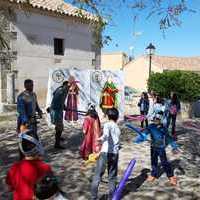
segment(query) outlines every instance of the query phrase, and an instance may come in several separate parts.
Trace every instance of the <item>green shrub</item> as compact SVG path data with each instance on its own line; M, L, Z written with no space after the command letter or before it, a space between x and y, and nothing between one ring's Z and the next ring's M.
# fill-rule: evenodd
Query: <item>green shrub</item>
M165 98L169 97L171 91L176 92L181 101L191 102L195 100L199 97L200 97L200 75L196 73L187 71L182 71L176 70L174 71L166 71L162 73L152 73L148 81L148 89L154 91L160 95Z

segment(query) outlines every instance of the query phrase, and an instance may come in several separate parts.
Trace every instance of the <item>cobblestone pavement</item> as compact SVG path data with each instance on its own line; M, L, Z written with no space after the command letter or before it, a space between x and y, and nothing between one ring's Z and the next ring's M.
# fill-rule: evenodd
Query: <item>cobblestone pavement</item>
M177 155L173 155L170 148L167 148L168 157L173 167L175 173L178 177L178 187L173 187L169 185L168 180L162 169L160 169L160 178L153 183L149 183L145 180L150 170L150 150L149 143L147 142L137 145L132 142L135 136L135 134L131 132L121 124L122 135L121 136L121 145L119 167L119 181L131 159L135 158L137 162L132 174L127 183L122 199L127 200L173 200L196 200L200 199L200 181L199 177L200 171L200 129L189 128L179 123L177 132L179 135L178 143L182 152ZM45 160L51 164L55 172L58 176L59 183L62 190L67 193L69 200L90 200L90 188L94 167L83 168L82 161L79 155L79 147L82 139L81 126L79 125L68 125L65 129L63 136L65 137L65 141L63 144L66 148L66 150L60 151L54 150L53 146L54 142L54 130L48 127L44 119L39 126L39 133L47 154ZM11 199L11 195L8 190L4 182L6 173L12 163L18 159L17 142L17 138L15 130L16 121L8 121L0 122L0 200L7 200ZM100 198L101 200L106 199L105 195L107 191L107 175L105 174L102 181L99 192Z

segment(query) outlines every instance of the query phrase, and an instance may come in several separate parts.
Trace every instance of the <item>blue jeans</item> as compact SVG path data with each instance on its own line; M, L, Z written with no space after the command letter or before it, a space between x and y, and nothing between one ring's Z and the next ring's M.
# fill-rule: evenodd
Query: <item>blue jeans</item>
M116 187L117 178L118 164L118 154L106 153L101 153L96 165L95 174L93 178L91 189L92 200L96 200L98 197L98 188L102 177L105 172L106 168L106 164L107 165L109 184L109 199L111 199Z
M161 162L161 164L163 168L166 173L168 178L174 176L173 171L170 164L167 159L166 152L164 148L151 147L151 164L152 168L151 175L157 178L158 178L159 173L158 168L158 158L160 158Z

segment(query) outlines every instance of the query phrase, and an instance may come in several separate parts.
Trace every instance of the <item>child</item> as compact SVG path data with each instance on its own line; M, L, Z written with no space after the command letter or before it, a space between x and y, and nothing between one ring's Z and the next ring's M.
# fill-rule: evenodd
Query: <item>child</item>
M140 114L146 116L148 114L149 108L149 103L148 94L145 92L143 92L141 96L140 100L138 104L138 106L140 109ZM144 121L141 121L141 128L145 127L144 126ZM145 119L146 127L148 126L148 120L147 118Z
M177 150L177 145L174 141L172 137L168 134L168 132L167 128L162 125L161 120L163 116L163 112L161 111L154 116L154 123L150 125L136 138L135 142L138 143L145 141L147 139L147 135L150 134L151 138L151 165L152 167L151 176L148 177L148 180L152 182L153 181L157 178L158 178L158 157L160 158L162 167L166 173L169 180L172 185L176 186L177 182L176 177L174 176L172 168L170 164L167 159L166 154L165 148L169 143L172 147L175 154Z
M106 114L107 114L109 120L108 122L104 124L103 133L103 135L97 140L102 143L102 146L99 158L96 165L95 174L93 178L91 190L92 198L92 200L96 200L98 197L98 189L101 178L105 172L106 166L107 165L108 174L109 182L109 199L113 199L112 198L113 193L115 190L117 178L118 162L119 142L120 130L116 122L117 122L119 115L119 111L115 108L110 108L112 109L108 109Z
M38 141L38 140L34 138L34 132L30 130L25 131L27 132L22 133L19 135L20 139L19 145L21 152L25 155L24 159L20 161L13 164L9 170L7 174L6 181L10 188L13 193L13 199L16 200L31 200L35 199L35 185L37 182L39 180L49 172L51 172L51 168L48 164L44 163L41 159L41 157L44 153L41 145Z
M85 136L80 149L80 153L83 159L86 160L87 160L89 155L93 153L99 153L101 146L98 142L97 140L101 135L101 128L100 121L98 115L98 114L95 109L95 106L91 104L89 104L89 106L88 111L84 120L83 126L83 130L84 136Z
M153 120L155 116L160 110L164 112L165 108L165 107L162 102L162 98L160 96L156 96L156 99L155 99L153 104L149 110L147 117L148 119L152 121Z

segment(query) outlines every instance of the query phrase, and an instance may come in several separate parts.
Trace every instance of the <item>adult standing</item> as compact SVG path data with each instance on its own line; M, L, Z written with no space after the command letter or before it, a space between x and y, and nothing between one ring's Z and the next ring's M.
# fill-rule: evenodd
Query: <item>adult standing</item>
M140 109L140 114L146 116L148 114L149 108L149 103L148 94L145 92L143 92L139 101L138 106ZM145 120L141 121L141 126L143 129L144 125L144 121ZM148 126L148 120L147 118L145 119L146 127Z
M74 77L72 76L70 76L68 81L69 83L69 89L67 101L65 116L65 120L72 122L76 121L78 120L77 103L78 105L78 97L79 89Z
M167 127L169 128L171 122L172 127L172 131L171 132L172 136L176 139L176 135L175 131L176 125L176 120L178 112L180 112L181 107L180 102L176 93L171 93L171 98L169 102L169 111L167 121Z
M33 80L29 79L26 79L24 82L24 86L25 90L17 96L17 110L18 114L17 125L17 132L19 133L25 130L26 129L31 129L34 133L37 139L38 139L37 132L37 124L36 115L38 112L39 117L42 118L42 111L39 106L37 99L37 96L35 92L33 92L34 84L33 85Z
M54 147L59 149L63 149L65 148L60 145L61 136L64 128L63 121L63 112L65 109L65 100L68 93L68 87L69 89L68 81L64 81L66 82L63 82L62 86L59 87L54 91L52 101L50 107L50 115L52 124L56 125L55 126L55 145Z

